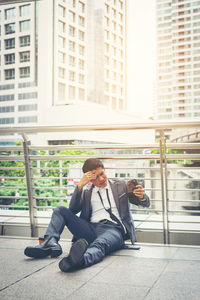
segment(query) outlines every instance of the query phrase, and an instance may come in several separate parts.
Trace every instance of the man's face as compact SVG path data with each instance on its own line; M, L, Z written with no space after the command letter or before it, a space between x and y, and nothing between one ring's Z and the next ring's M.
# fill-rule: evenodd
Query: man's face
M91 180L92 183L97 187L104 188L107 184L107 177L103 168L100 167L92 171L91 172L96 175L96 179Z

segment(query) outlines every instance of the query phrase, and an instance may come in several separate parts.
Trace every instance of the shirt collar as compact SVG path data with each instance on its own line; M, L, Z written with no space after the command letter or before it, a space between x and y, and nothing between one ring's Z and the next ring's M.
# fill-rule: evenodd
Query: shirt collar
M107 182L107 185L103 188L98 187L94 186L93 191L97 193L98 191L102 192L106 190L106 189L110 189L110 185L108 180Z

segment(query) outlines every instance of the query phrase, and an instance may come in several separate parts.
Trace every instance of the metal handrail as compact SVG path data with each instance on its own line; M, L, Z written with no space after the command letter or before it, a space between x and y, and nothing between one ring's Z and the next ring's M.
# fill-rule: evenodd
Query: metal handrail
M163 222L163 237L164 243L170 243L170 234L173 230L169 228L169 224L174 223L169 218L169 213L184 213L184 215L188 213L198 214L197 210L184 211L177 208L173 209L169 208L168 205L184 202L185 203L199 203L199 200L189 198L186 200L169 196L169 193L180 192L190 192L191 188L180 189L182 188L174 188L168 185L175 180L182 182L186 181L198 183L199 178L167 178L167 173L170 168L169 162L175 160L182 162L185 161L200 161L200 153L195 153L187 154L183 153L179 154L168 154L167 149L184 150L200 150L200 143L167 143L164 137L163 130L175 128L189 128L200 127L200 123L196 121L188 122L183 121L173 122L150 122L126 124L96 125L72 126L45 126L25 127L1 128L1 133L7 134L10 133L18 133L22 134L24 140L23 147L19 146L0 146L1 155L0 160L5 161L24 161L24 167L2 167L1 170L23 170L28 173L27 188L30 194L26 196L9 196L10 199L29 199L29 208L32 230L32 235L38 226L36 221L38 217L36 213L36 209L53 208L50 206L37 206L36 200L45 201L58 199L63 200L69 199L69 196L47 197L36 196L33 192L41 189L64 190L68 187L62 184L62 180L67 180L71 177L62 176L62 171L67 170L69 167L59 167L38 166L38 161L59 161L62 165L62 161L71 161L75 160L82 161L92 156L108 161L119 160L125 161L136 160L151 161L153 165L143 167L143 166L124 167L120 166L119 168L109 166L108 170L116 169L123 170L148 170L148 172L160 172L161 177L153 177L149 176L145 177L145 182L160 182L162 186L148 186L144 189L151 193L159 192L161 195L156 199L152 198L152 204L162 203L162 209L155 206L147 210L143 208L131 209L134 212L138 213L137 217L142 213L150 212L163 215L160 220L144 219L135 219L141 222ZM25 133L58 132L90 131L137 130L143 130L154 129L160 133L160 143L144 144L113 144L67 145L32 146L28 142ZM49 155L49 151L61 151L64 150L98 150L90 155L67 155L63 154ZM55 179L60 180L60 186L43 187L34 185L35 179ZM120 150L141 150L140 154L114 154L100 153L109 149ZM36 175L39 170L56 170L60 171L61 176L52 176L44 178ZM143 154L142 149L158 149L158 154ZM5 189L27 189L23 186L4 186ZM4 180L11 179L23 179L23 177L9 176L3 176ZM182 165L171 168L171 170L186 170ZM198 170L198 167L193 166L188 170ZM41 155L39 151L46 151L45 155ZM32 166L32 162L37 162L37 166ZM199 192L200 188L195 188L195 192ZM197 221L191 221L191 223L200 223ZM5 208L9 208L12 206L6 205ZM176 223L182 223L179 219ZM22 207L28 209L27 205ZM4 197L0 195L0 200ZM127 181L130 178L126 177Z
M70 132L79 131L77 132L86 131L105 131L110 130L108 131L115 130L117 131L122 130L143 130L147 129L148 130L152 129L161 130L179 128L191 128L200 127L199 121L191 121L184 120L186 121L181 121L169 122L165 121L161 122L162 121L143 121L142 123L136 122L138 123L122 124L111 124L107 125L103 124L82 125L64 126L42 126L20 127L2 127L1 130L2 133L25 133L58 132Z

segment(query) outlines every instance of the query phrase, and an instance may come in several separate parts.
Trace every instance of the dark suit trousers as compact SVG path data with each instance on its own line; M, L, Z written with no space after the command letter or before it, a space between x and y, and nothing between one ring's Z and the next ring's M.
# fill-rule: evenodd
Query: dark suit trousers
M121 248L124 243L123 235L118 225L108 223L92 223L85 220L77 216L67 208L63 206L60 206L55 209L52 215L51 220L46 232L45 236L54 237L59 241L60 237L65 225L69 230L77 239L82 238L86 239L89 244L89 246L84 255L85 265L86 267L94 264L99 262L107 255L112 252Z

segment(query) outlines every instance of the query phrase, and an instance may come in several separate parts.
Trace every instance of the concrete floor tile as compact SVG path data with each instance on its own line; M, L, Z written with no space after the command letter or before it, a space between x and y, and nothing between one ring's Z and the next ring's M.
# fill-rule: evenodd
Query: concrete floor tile
M177 250L177 248L173 247L168 247L152 246L140 246L140 249L138 250L126 249L117 251L115 254L115 255L124 256L131 256L135 257L154 258L169 259L173 257L175 254Z
M200 248L178 248L177 252L174 254L173 259L190 260L199 260L200 262Z
M68 300L78 300L82 299L93 300L112 300L110 299L119 300L131 300L135 299L139 300L143 300L149 289L150 288L144 287L135 287L128 285L111 284L93 283L89 282L73 293L68 297Z
M183 289L174 288L176 289L162 288L153 288L150 292L144 299L145 300L199 300L200 298L199 290Z
M21 250L1 249L0 262L1 267L0 278L0 289L5 287L30 274L37 271L38 270L43 268L50 264L55 262L57 259L46 258L41 260L31 259L26 259L22 251Z
M195 273L197 276L198 278L198 275L200 280L200 261L188 260L171 260L167 266L167 267L165 270L165 272L171 272L184 273L188 275L193 274Z
M113 279L116 284L126 284L136 286L142 286L151 287L155 282L163 271L167 264L166 260L149 259L145 259L129 257L120 257L115 261L91 280L95 283L113 283ZM114 278L112 277L114 273Z
M46 299L50 300L61 299L67 299L68 295L69 295L77 289L79 289L85 282L89 280L97 274L102 268L95 267L69 273L63 273L59 270L58 266L54 263L41 270L34 272L27 277L22 279L9 287L0 292L0 298L9 296L11 297L15 296L15 299L21 299L20 296L27 299L42 300Z

